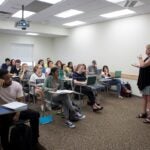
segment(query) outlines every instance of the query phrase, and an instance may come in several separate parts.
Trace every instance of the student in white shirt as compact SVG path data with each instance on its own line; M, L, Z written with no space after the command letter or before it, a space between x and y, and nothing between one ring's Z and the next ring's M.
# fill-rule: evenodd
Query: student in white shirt
M4 150L11 150L10 146L9 148L8 136L9 132L9 128L13 122L13 121L24 120L29 120L32 131L32 138L33 144L32 142L33 148L35 150L39 150L43 147L38 143L39 131L39 118L40 114L38 112L34 111L28 109L28 110L23 111L11 114L1 116L0 119L1 140L2 146ZM12 81L11 77L7 70L0 69L0 101L3 103L9 103L15 101L22 101L23 97L23 94L22 87L19 82L18 84L16 81Z

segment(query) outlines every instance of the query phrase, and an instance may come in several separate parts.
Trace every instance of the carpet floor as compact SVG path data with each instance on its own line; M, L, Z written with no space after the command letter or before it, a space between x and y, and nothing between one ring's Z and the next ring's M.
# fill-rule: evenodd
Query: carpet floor
M40 142L49 150L150 150L150 124L143 124L143 119L136 119L137 114L141 112L142 108L142 99L137 97L128 98L120 99L117 98L113 95L105 95L101 98L101 102L105 109L98 113L94 113L86 103L82 104L82 110L86 117L85 119L80 121L76 122L76 129L70 129L64 125L64 120L59 116L55 114L57 112L50 112L53 116L54 120L51 124L40 125Z

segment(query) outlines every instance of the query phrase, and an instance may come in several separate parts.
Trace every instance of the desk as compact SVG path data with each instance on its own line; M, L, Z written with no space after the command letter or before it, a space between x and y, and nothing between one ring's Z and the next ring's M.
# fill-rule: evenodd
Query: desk
M10 109L8 109L2 106L0 106L0 116L3 115L5 115L15 113L15 111Z

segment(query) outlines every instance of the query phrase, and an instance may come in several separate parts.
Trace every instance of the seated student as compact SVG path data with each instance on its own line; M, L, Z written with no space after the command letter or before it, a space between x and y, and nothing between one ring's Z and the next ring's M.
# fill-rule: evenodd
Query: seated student
M21 80L29 80L31 76L32 72L30 70L29 72L28 65L29 64L23 63L21 67L21 72L20 70L19 76Z
M97 74L97 64L95 60L93 60L92 63L93 64L89 66L88 69L89 74Z
M65 70L66 72L66 76L72 78L73 73L74 71L73 64L70 60L70 63L69 61Z
M9 132L9 128L13 122L13 121L24 120L29 120L32 131L32 140L33 150L44 150L44 146L43 148L38 142L39 132L39 118L40 114L38 112L34 111L28 109L28 110L23 111L12 114L4 115L0 117L1 124L0 122L1 128L1 132L0 130L1 136L1 140L2 146L4 150L11 150L11 148L9 146L8 138ZM0 69L0 101L3 103L9 103L15 101L22 101L23 97L23 95L22 86L17 82L12 80L7 70Z
M80 92L80 85L81 87L81 93L85 94L86 95L87 95L91 105L92 105L92 108L94 112L98 111L103 109L104 108L95 102L96 98L91 88L87 86L86 87L87 82L86 79L85 70L83 64L79 64L76 68L75 72L73 74L73 79L75 86L75 91Z
M19 76L19 73L21 69L21 65L20 67L21 63L21 60L17 59L16 61L15 59L15 66L12 66L10 72L12 74L15 76Z
M46 70L44 64L44 60L42 59L41 58L38 62L38 64L42 66L42 73L45 73Z
M43 73L42 72L42 66L38 64L38 65L35 66L33 70L35 72L31 75L30 80L31 85L32 83L38 85L36 86L35 87L35 94L39 95L38 96L38 100L40 100L42 104L41 107L42 110L43 108L43 104L44 94L40 85L39 87L38 84L40 84L44 83L45 78L45 74Z
M62 89L63 88L62 85L63 87L61 80L59 80L58 75L58 69L57 67L53 67L51 70L51 72L50 76L47 77L44 84L43 88L45 92L47 99L53 98L52 99L52 101L57 104L62 104L62 105L64 109L64 114L66 119L65 123L68 127L73 128L76 126L69 120L69 113L70 111L74 113L78 119L82 119L86 117L77 111L76 110L72 104L72 100L71 99L70 94L63 94L59 95L55 94L52 95L47 92L49 90L50 90L54 91L58 89Z
M8 70L8 69L10 65L10 60L11 59L7 58L5 59L5 63L2 64L1 69L3 69Z
M108 81L105 82L111 85L116 85L117 87L117 92L118 98L122 98L120 99L124 98L120 95L121 90L121 86L124 86L122 87L128 91L125 92L130 93L132 92L129 90L122 84L120 79L115 79L115 78ZM103 69L101 70L103 70L101 74L102 77L107 78L111 78L111 73L110 75L108 66L104 65L106 66L103 66Z
M58 69L59 79L63 79L64 77L64 73L63 66L64 66L62 62L59 60L58 60L55 65L56 65L56 66Z
M53 61L48 61L47 64L46 73L46 77L49 76L50 73L52 68L53 68Z

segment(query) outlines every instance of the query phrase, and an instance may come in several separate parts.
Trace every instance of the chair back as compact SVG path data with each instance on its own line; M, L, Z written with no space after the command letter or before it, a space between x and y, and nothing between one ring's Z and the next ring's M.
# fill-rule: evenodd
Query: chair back
M121 71L115 71L115 78L121 78Z

